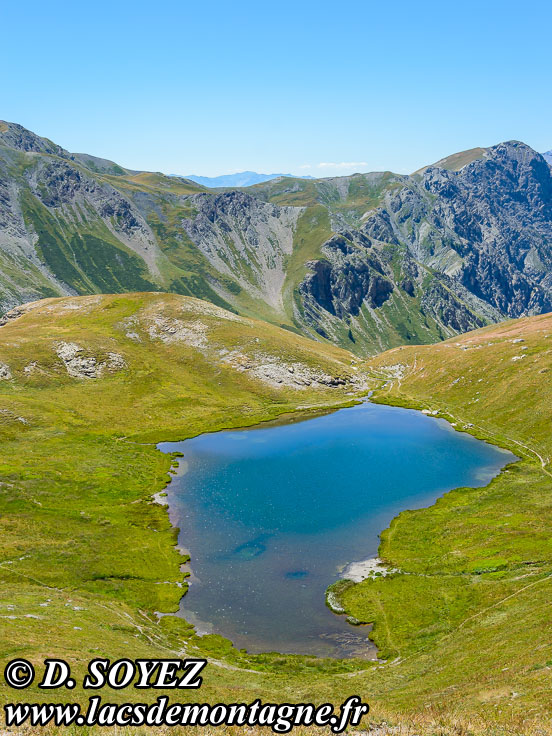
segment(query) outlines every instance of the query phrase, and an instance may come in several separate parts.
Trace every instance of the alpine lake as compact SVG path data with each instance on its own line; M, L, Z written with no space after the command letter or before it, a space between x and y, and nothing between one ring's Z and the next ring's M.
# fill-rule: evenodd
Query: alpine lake
M335 615L325 603L325 590L336 580L347 575L350 564L377 556L379 534L401 510L426 507L452 488L486 486L515 455L454 429L445 421L416 411L366 402L309 419L301 415L247 429L223 431L158 446L163 452L181 452L178 471L167 489L170 519L180 529L179 542L189 555L190 588L181 600L180 614L202 633L218 633L251 652L274 651L322 656L376 658L378 652L368 638L370 626L352 626L343 615Z

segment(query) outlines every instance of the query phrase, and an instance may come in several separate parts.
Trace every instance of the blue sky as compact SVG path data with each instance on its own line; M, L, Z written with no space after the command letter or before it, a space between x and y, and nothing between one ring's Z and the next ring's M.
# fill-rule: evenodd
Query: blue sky
M385 169L406 173L458 150L519 138L540 151L552 149L552 4L548 2L410 2L280 0L276 3L186 0L65 2L31 2L1 4L0 11L2 77L0 118L18 122L71 150L110 158L128 167L170 173L216 175L245 169L324 176Z

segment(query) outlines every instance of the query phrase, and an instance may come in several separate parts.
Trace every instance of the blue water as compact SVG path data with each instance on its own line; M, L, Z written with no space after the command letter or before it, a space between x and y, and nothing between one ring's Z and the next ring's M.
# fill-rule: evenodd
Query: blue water
M440 495L455 487L485 485L515 456L463 433L455 432L446 422L411 410L366 403L319 417L248 429L218 432L177 443L164 443L159 447L166 452L178 450L184 453L178 474L167 489L171 521L180 528L180 544L191 554L191 586L181 602L181 614L201 631L219 633L251 652L274 651L334 656L376 656L366 627L354 627L325 607L325 591L348 563L377 555L379 533L399 511L431 505Z

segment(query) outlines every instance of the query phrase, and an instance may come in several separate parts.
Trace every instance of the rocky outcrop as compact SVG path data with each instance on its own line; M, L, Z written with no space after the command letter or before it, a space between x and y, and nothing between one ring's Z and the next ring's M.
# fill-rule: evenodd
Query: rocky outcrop
M354 236L348 232L347 236L335 236L322 247L327 260L311 261L307 263L310 270L300 286L305 312L313 319L315 304L339 319L358 315L363 305L373 308L379 308L388 300L395 287L376 253L369 242L362 238L360 243L353 240Z
M113 175L120 175L129 172L111 161L86 154L71 153L46 138L39 136L18 124L0 121L0 144L21 152L47 154L77 162L92 172L105 173Z
M430 314L439 323L456 333L463 333L484 326L487 321L483 316L474 309L470 309L468 305L455 295L453 290L442 282L434 278L422 293L420 303L420 309L423 314Z
M229 364L240 372L245 372L252 377L276 388L285 387L299 390L324 387L335 388L345 386L359 390L363 388L358 386L353 375L333 376L323 371L310 367L303 363L296 362L287 362L274 356L264 354L256 354L247 356L238 351L232 351L222 356L222 362Z
M147 265L152 275L158 274L157 260L161 257L161 252L150 227L132 201L108 183L99 181L68 162L53 159L43 161L28 177L30 188L35 197L49 210L61 210L64 217L85 229L85 223L80 221L88 210L96 213L107 229L121 242L137 254Z
M300 285L302 319L320 335L330 339L335 338L339 323L344 323L351 329L352 320L370 311L377 319L384 316L386 310L395 310L407 314L408 310L417 312L422 325L431 317L429 332L404 325L397 333L395 342L413 340L423 342L431 341L431 330L436 339L485 325L486 321L477 299L473 299L474 304L470 307L468 298L464 301L456 295L450 278L443 274L438 277L418 264L408 251L398 245L396 249L390 250L364 234L350 231L326 241L322 248L325 258L307 263L309 271ZM358 338L363 336L367 344L372 340L372 325L364 325L357 319L354 323ZM395 326L380 323L379 331L387 330L388 341ZM463 295L465 290L458 286Z
M172 317L172 319L157 315L153 317L148 328L148 333L151 339L157 339L167 344L182 342L193 347L200 348L207 346L207 327L199 320L185 323L178 319Z
M397 192L388 194L385 206L368 219L363 229L365 234L380 241L404 244L413 256L422 263L453 278L453 286L459 285L503 316L514 317L552 310L552 172L543 157L521 142L508 142L488 149L484 156L470 163L458 172L430 166L421 176L413 177L407 186Z
M84 348L75 343L60 342L55 345L55 351L57 355L63 363L69 376L81 379L96 379L101 377L104 371L116 372L128 367L122 355L112 352L108 352L106 360L101 361L96 356L90 355L86 355Z
M42 153L58 156L69 156L68 152L60 146L45 138L39 136L18 124L0 121L0 144L23 152Z
M159 262L164 257L146 220L130 200L107 182L99 180L65 158L56 154L57 149L37 136L26 135L12 126L0 136L0 313L14 306L46 296L70 295L80 293L122 291L126 285L137 290L152 290L159 273ZM18 149L1 145L3 139L18 145Z

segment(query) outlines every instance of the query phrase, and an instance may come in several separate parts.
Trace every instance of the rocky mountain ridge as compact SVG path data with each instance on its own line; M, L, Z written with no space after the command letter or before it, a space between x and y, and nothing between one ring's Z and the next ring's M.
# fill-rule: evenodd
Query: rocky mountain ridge
M316 180L279 178L242 189L212 192L190 181L151 172L129 171L110 161L85 154L74 154L18 125L0 122L0 307L3 312L21 303L47 296L134 291L168 291L199 297L241 314L261 318L320 340L327 340L366 355L400 344L433 342L493 321L552 310L552 171L544 157L517 141L455 154L410 176L381 172Z

